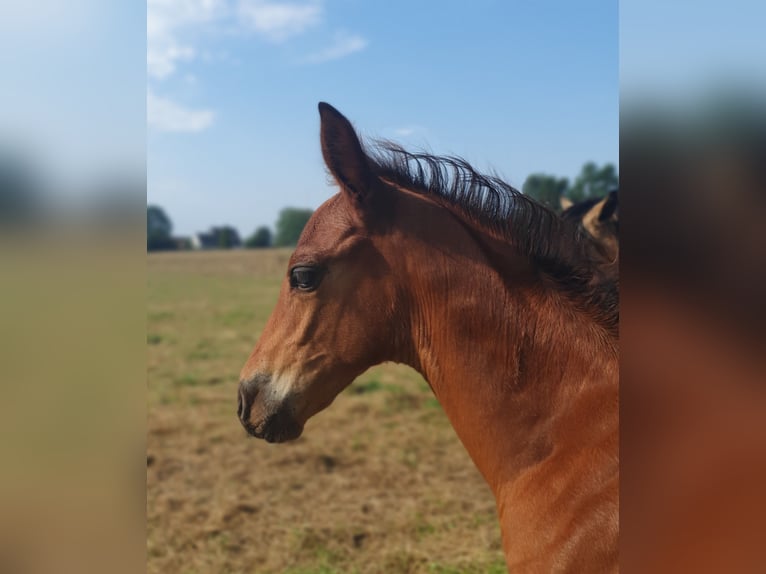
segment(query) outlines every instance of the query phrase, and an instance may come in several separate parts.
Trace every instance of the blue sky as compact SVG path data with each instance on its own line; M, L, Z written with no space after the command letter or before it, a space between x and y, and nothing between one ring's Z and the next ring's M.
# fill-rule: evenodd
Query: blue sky
M648 98L668 104L678 105L684 109L720 88L762 94L766 86L764 21L766 21L766 3L759 0L739 0L735 2L724 2L720 0L625 0L620 3L620 87L624 106Z
M147 11L147 162L148 202L163 206L173 221L175 233L187 235L215 224L233 224L245 236L262 224L273 226L280 208L291 206L315 208L334 192L328 185L319 147L317 102L325 100L349 117L363 135L393 139L407 146L463 156L480 170L494 169L519 188L529 173L544 172L573 178L585 161L618 163L618 17L616 1L480 0L455 2L328 0L149 0Z

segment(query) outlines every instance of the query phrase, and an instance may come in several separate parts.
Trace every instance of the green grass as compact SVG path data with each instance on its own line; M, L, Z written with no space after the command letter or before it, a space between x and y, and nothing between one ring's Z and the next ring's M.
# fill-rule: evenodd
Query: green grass
M174 318L174 314L172 312L159 310L157 311L149 312L147 318L150 323L156 323L170 320Z
M438 400L434 397L430 397L424 401L423 405L428 408L436 409L440 410L442 408L441 405Z
M373 379L365 382L358 382L351 385L350 390L352 394L360 395L363 394L372 393L383 390L385 387L379 380Z
M193 387L197 386L201 384L201 380L199 376L191 373L187 373L180 376L173 381L176 386L182 386Z

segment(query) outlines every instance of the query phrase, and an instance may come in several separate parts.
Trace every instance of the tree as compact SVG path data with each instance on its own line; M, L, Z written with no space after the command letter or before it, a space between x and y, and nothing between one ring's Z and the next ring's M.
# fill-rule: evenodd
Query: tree
M271 247L273 238L271 230L267 226L262 226L257 228L253 234L245 241L245 246L249 248L258 248Z
M292 246L296 244L304 227L313 213L312 209L290 208L285 208L280 212L278 220L276 224L276 232L274 242L274 246Z
M569 183L567 178L559 178L545 174L533 174L528 176L522 187L523 193L548 206L556 211L561 209L561 199L569 190Z
M167 215L161 207L160 206L147 206L147 251L174 249L174 245L172 238L172 223Z
M230 249L234 247L241 247L241 241L237 230L230 226L223 226L218 228L213 228L217 238L218 247L225 249Z
M587 199L604 197L611 191L618 187L619 180L615 166L612 164L607 164L600 168L593 162L588 162L583 167L575 181L567 196L574 202L579 202Z

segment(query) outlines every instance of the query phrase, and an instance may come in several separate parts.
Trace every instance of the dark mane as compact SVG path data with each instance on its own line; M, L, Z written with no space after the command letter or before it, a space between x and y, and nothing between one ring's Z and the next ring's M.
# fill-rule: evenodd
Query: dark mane
M498 239L505 240L531 261L568 293L597 306L600 315L616 327L617 294L615 284L605 285L600 281L595 267L588 257L582 233L576 221L562 217L513 187L495 175L485 175L478 172L464 159L452 156L436 156L423 152L410 152L389 141L377 141L372 149L371 164L376 175L397 185L432 198Z

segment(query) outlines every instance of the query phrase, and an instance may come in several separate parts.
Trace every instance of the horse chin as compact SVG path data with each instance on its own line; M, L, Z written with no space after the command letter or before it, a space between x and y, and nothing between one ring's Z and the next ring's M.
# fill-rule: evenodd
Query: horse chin
M298 425L289 428L276 430L267 432L263 437L264 440L269 443L281 443L295 440L301 436L304 427Z
M267 417L257 424L250 423L245 427L247 431L251 436L265 440L269 443L281 443L297 439L303 433L303 425L294 419L289 413L277 412Z

